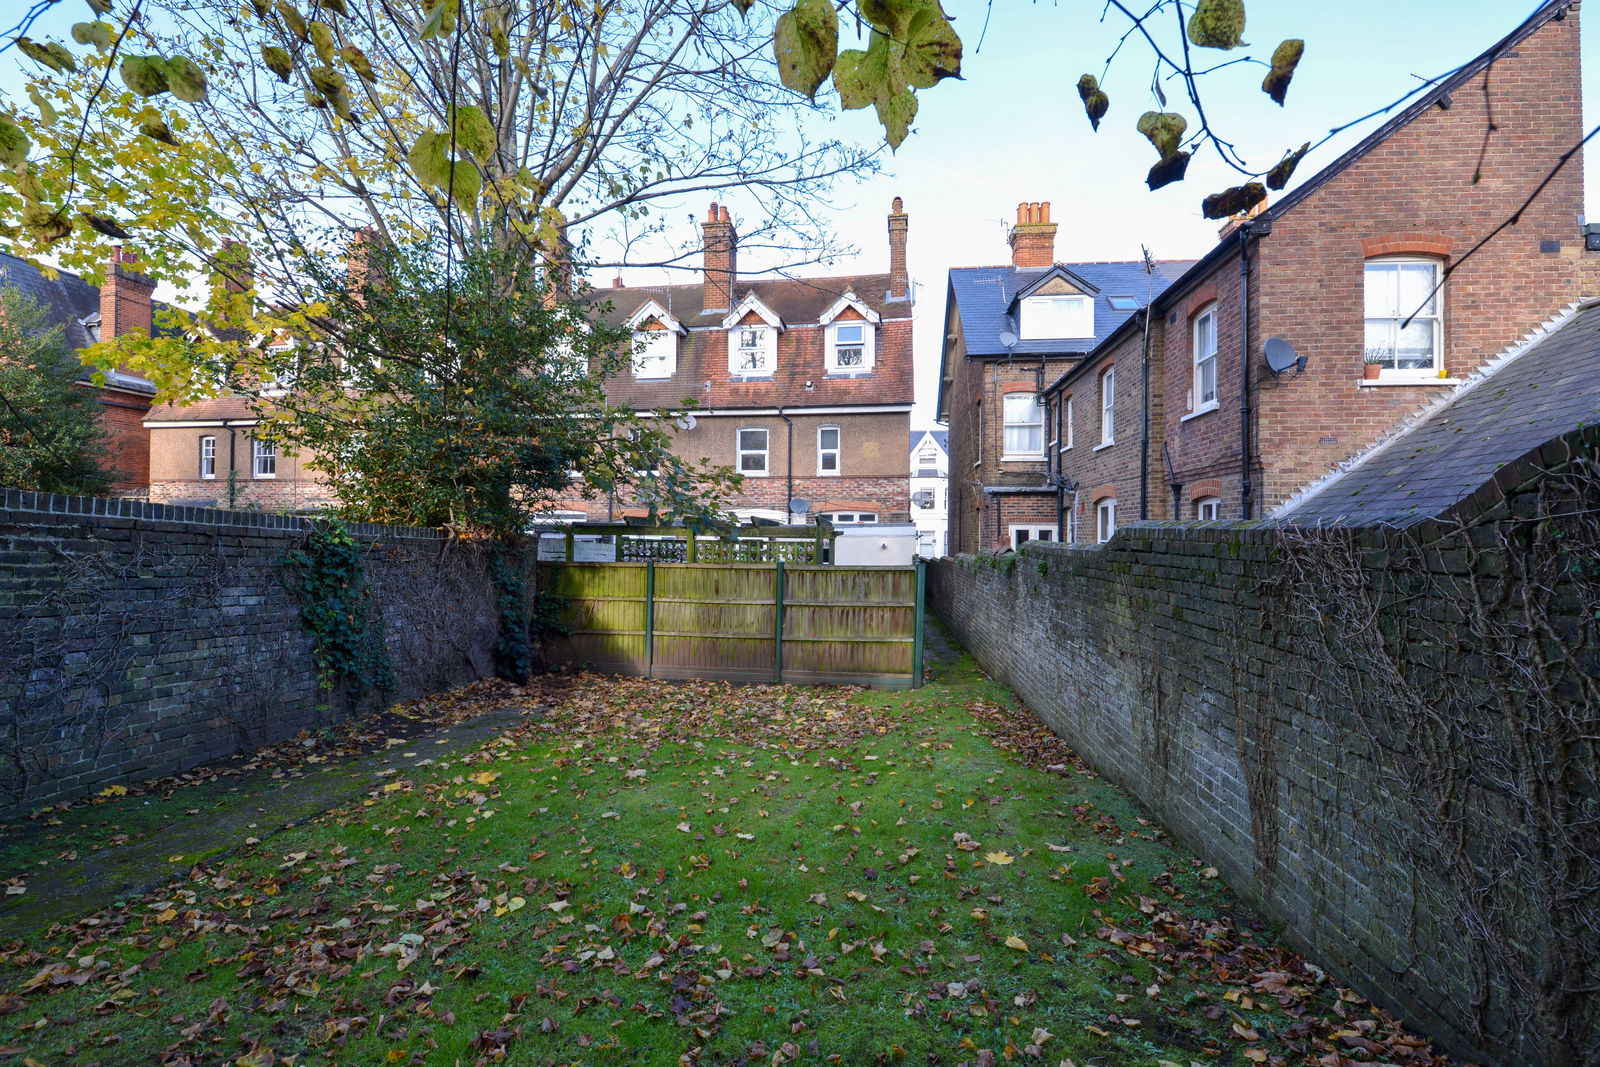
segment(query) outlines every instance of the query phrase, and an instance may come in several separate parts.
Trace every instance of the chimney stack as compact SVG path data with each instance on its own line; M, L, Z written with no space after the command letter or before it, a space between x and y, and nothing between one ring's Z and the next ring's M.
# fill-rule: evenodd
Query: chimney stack
M100 290L101 337L108 340L137 330L149 335L153 327L153 304L154 280L139 272L138 256L118 245L113 248L108 271Z
M906 243L908 220L901 197L897 196L893 199L888 222L889 249L890 255L888 301L911 300L911 295L906 256Z
M1234 233L1244 224L1255 218L1267 209L1269 202L1267 198L1263 198L1262 200L1244 212L1230 216L1219 229L1218 234L1219 239L1225 239Z
M232 238L227 238L215 258L216 280L230 293L246 293L254 287L255 281L252 259L247 245Z
M737 278L737 235L726 207L713 202L710 206L707 221L702 225L704 257L703 310L731 310L733 303L732 298Z
M618 275L614 276L612 288L617 289L625 289L625 283L623 277Z
M1057 228L1056 224L1050 221L1050 202L1033 202L1018 204L1016 224L1009 238L1014 266L1025 268L1050 267L1055 261L1054 241Z

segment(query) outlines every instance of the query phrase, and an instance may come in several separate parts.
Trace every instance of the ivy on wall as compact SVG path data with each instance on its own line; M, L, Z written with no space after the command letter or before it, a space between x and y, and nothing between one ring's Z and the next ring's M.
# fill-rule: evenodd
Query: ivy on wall
M314 638L314 658L321 688L330 692L341 683L348 683L353 700L375 690L385 697L394 691L395 681L385 639L382 616L369 612L363 549L342 523L331 522L317 525L301 545L285 554L291 573L289 584L301 601L300 623Z

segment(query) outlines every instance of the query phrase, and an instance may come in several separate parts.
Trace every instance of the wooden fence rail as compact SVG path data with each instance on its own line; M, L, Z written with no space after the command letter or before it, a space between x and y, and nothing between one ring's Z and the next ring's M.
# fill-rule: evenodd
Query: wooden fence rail
M843 567L823 565L662 563L654 560L634 563L541 562L541 594L560 597L569 634L552 641L551 661L586 666L597 671L665 679L703 678L755 683L852 684L886 688L921 687L925 574L921 561L910 567Z

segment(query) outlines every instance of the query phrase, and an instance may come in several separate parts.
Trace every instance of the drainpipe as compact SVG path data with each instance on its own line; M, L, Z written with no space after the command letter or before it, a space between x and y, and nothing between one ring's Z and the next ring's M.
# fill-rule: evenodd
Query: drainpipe
M1183 520L1181 505L1182 483L1176 478L1171 458L1171 454L1168 443L1164 441L1162 446L1163 458L1172 497L1172 515L1175 520Z
M227 429L229 436L229 476L227 480L228 496L228 510L234 510L236 506L237 490L236 443L236 432L232 420L224 419L223 426Z
M1249 299L1248 295L1249 275L1249 241L1255 229L1247 222L1238 229L1240 254L1239 269L1241 330L1240 347L1240 405L1241 492L1240 496L1241 518L1252 519L1251 432Z
M1141 378L1141 424L1139 490L1139 517L1141 521L1148 519L1150 424L1150 308L1148 302L1143 312L1143 328Z
M793 486L794 479L793 470L793 421L779 406L778 415L786 422L787 430L786 465L787 469L785 509L787 525L793 525L793 514L790 508L790 502L794 499Z

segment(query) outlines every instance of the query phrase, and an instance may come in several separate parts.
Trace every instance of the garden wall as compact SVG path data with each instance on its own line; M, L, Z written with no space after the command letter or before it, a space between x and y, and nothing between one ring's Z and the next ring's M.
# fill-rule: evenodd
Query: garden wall
M1600 473L1582 459L1543 473L1527 466L1478 495L1471 520L1402 530L1313 530L1248 523L1138 524L1093 549L1030 543L1019 557L963 557L930 566L928 603L972 653L1100 771L1129 789L1271 918L1308 956L1468 1058L1487 1063L1576 1065L1600 1062L1600 569Z
M0 818L126 782L169 774L286 737L387 699L401 700L493 675L497 612L482 553L430 530L353 526L363 549L370 616L382 624L368 630L385 644L395 680L391 693L359 692L348 681L322 691L285 555L305 542L312 523L301 518L0 490Z

